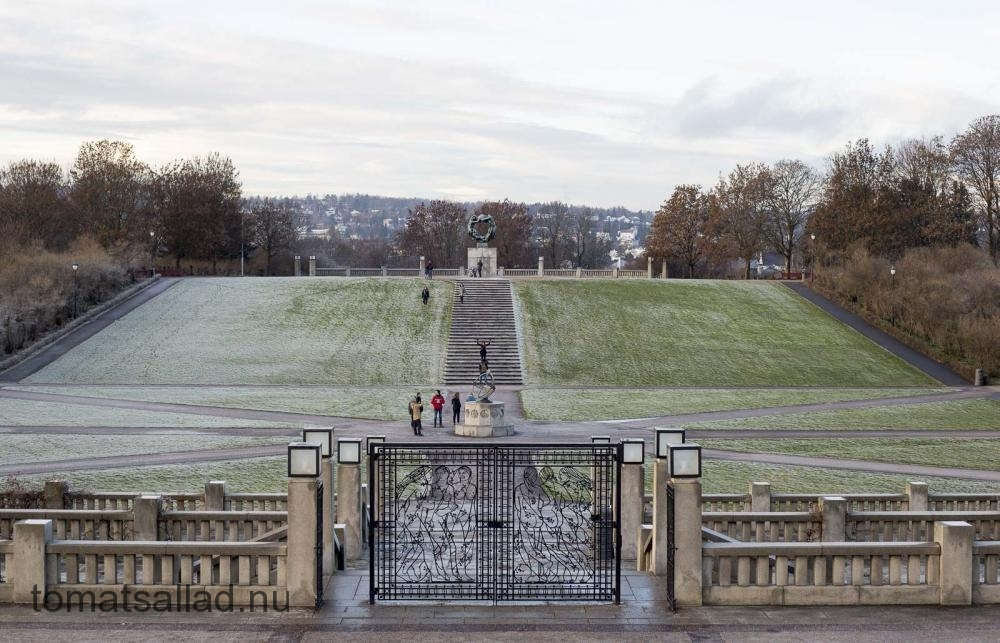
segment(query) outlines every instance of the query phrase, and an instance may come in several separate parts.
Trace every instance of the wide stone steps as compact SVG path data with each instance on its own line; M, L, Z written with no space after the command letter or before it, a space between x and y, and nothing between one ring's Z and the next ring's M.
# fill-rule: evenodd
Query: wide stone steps
M447 385L471 385L479 375L479 347L475 340L487 340L491 342L487 349L487 358L495 382L499 384L523 384L523 379L510 282L506 280L492 279L468 279L460 281L465 287L464 302L459 302L456 285L451 327L443 379Z

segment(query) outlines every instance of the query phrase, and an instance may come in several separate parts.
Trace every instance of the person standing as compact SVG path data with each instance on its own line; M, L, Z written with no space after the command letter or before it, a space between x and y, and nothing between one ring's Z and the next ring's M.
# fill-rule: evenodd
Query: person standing
M431 403L433 410L433 426L443 428L443 418L442 411L445 403L445 399L442 395L440 390L437 390L435 395L431 398Z
M453 413L453 425L457 424L460 418L461 402L459 395L459 393L455 392L451 400L451 404Z
M432 262L428 260L425 267L425 274L428 279L432 279L434 266Z
M422 419L423 405L419 392L411 401L408 408L410 413L411 423L414 433L414 435L422 436Z
M458 287L459 285L459 289L458 291L460 303L464 303L465 287L463 283L459 282Z
M429 289L425 286L422 291L421 294L421 298L424 305L427 305L430 296Z
M483 263L481 259L477 262L477 277L481 278L482 276Z

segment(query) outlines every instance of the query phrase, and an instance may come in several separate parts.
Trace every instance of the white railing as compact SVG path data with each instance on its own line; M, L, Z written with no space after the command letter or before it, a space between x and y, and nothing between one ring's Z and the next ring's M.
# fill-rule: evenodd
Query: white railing
M884 604L889 603L936 604L940 602L939 587L941 546L937 543L909 542L882 544L842 543L755 543L751 544L707 543L703 545L702 573L703 595L706 604L738 605L743 604Z

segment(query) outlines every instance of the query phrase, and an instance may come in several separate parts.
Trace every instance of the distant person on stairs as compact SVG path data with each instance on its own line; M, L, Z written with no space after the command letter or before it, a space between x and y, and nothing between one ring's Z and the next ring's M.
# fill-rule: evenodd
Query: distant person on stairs
M459 395L459 393L455 392L451 400L451 404L453 413L453 425L457 424L460 418L461 402Z
M482 276L483 263L481 259L477 262L477 277L481 278Z
M485 362L487 359L487 346L491 345L491 340L481 340L477 338L476 343L480 348L479 352L481 360Z
M429 289L425 286L422 291L421 294L421 298L424 305L428 304L429 296L430 296Z
M465 287L461 282L458 284L459 288L458 291L460 303L464 303Z
M410 402L408 408L411 420L411 426L414 432L414 435L422 435L422 418L423 406L419 392Z
M443 428L443 418L442 411L445 403L445 399L442 395L440 390L437 390L435 395L431 398L431 403L433 410L433 426Z

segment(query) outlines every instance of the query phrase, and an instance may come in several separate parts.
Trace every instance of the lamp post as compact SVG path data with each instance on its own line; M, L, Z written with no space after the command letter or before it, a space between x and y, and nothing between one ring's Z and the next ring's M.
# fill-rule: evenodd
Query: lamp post
M816 237L815 233L811 233L810 236L811 243L810 244L810 251L811 255L809 276L810 278L810 286L812 286L814 275L816 268L816 249L815 245Z
M894 288L894 277L896 273L896 269L894 265L890 265L890 283L891 289Z
M78 315L78 280L77 276L78 274L79 264L75 262L72 265L74 284L73 311L73 318L75 319Z
M155 231L152 230L150 231L151 247L150 279L155 276L155 256L156 246Z

